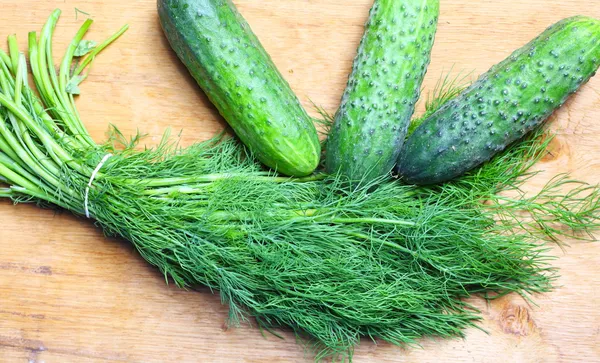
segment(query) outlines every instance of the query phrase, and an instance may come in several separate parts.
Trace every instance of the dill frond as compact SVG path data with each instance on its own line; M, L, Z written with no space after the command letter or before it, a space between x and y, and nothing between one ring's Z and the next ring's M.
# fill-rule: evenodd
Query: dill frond
M409 126L407 137L411 135L422 122L434 113L445 104L456 97L470 85L470 73L459 72L454 77L450 77L453 71L453 67L445 75L443 74L438 80L433 90L429 93L425 102L425 110L424 114L412 120Z

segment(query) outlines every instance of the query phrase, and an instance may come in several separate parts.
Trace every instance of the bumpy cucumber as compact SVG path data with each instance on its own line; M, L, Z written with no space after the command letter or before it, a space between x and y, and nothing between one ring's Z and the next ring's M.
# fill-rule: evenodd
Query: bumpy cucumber
M158 0L158 12L165 35L178 56L207 95L238 136L263 163L283 174L294 176L304 176L312 173L318 165L320 156L320 145L317 132L310 118L248 25L230 0Z
M418 184L431 184L446 181L459 176L486 161L544 121L574 93L595 74L600 64L600 20L584 17L574 17L563 20L552 26L531 42L515 52L507 59L493 67L476 82L457 97L443 106L423 122L408 139L402 151L398 166L398 173L406 182Z
M376 0L372 7L344 95L327 142L326 167L329 173L339 172L354 181L367 181L391 172L396 162L406 134L407 128L420 94L420 88L430 60L430 54L436 31L439 12L439 0Z

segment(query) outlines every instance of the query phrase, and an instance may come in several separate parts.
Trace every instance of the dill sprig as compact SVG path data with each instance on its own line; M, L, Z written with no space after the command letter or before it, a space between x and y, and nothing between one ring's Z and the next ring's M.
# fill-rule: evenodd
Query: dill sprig
M187 148L181 148L166 135L157 147L138 150L139 135L128 140L114 127L107 143L97 146L86 131L75 106L73 95L91 61L126 29L120 31L78 61L73 59L92 21L85 22L67 51L58 73L53 66L51 39L59 14L56 10L40 34L30 33L29 59L37 93L28 85L25 56L17 52L16 39L9 38L10 55L0 51L0 173L6 187L0 189L0 196L12 198L16 202L37 202L43 206L54 205L84 216L86 189L89 193L89 212L106 234L128 239L148 262L181 287L209 286L229 307L231 325L254 320L263 329L290 328L308 342L316 358L352 359L353 347L364 337L400 345L415 345L422 336L461 337L466 327L475 326L481 315L463 299L476 295L492 298L514 292L526 294L549 291L555 273L545 241L555 241L573 233L582 238L598 227L599 189L561 175L532 197L522 192L520 186L535 173L529 168L543 155L547 141L538 133L516 144L480 168L451 183L423 188L381 178L352 189L342 177L320 174L298 179L283 177L263 168L242 144L223 135ZM87 189L93 172L107 153L112 154ZM430 109L446 101L430 101ZM455 93L439 92L441 98Z
M434 113L445 104L456 97L469 86L470 82L469 77L470 73L465 74L462 72L457 73L452 79L451 76L453 69L452 67L444 76L443 72L442 75L438 80L432 92L429 93L427 98L425 101L425 110L424 114L412 120L409 126L407 135L411 135L422 122Z

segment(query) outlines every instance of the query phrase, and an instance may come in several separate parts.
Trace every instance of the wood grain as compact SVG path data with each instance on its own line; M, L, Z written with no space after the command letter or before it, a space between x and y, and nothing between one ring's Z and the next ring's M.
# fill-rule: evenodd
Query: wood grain
M151 362L173 361L182 362L311 362L289 333L283 333L285 340L263 336L256 328L245 326L235 329L224 329L227 310L210 292L189 292L166 285L163 277L145 263L125 241L106 239L92 224L67 214L1 201L0 214L0 362L99 362L108 361ZM65 11L55 38L55 55L65 48L84 16L76 16L75 7L89 13L96 20L89 37L100 40L128 22L132 29L98 59L77 103L95 140L102 140L109 123L117 125L126 135L138 130L149 135L147 144L155 144L167 126L182 133L184 145L207 138L225 125L176 59L161 34L153 0L3 0L0 13L0 34L16 33L23 42L29 30L39 30L52 9L58 7ZM390 345L363 342L356 352L356 362L591 362L600 360L600 244L575 242L563 251L556 247L554 266L561 268L560 289L534 298L538 306L530 305L518 296L508 296L489 305L474 299L486 318L481 325L489 334L473 328L464 340L423 340L423 349L404 350ZM333 113L341 96L371 0L235 0L237 4L308 110L312 112L311 100ZM600 1L510 0L443 0L439 31L425 88L430 91L441 74L451 69L479 74L561 18L581 13L600 18ZM552 153L538 167L546 171L527 186L534 191L556 173L568 172L588 182L600 183L600 77L595 78L551 119L558 136L552 146Z

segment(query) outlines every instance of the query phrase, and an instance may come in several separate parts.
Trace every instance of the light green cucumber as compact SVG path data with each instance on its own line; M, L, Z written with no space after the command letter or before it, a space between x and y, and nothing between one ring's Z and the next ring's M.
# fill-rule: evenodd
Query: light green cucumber
M390 173L394 167L404 140L409 123L420 94L421 85L430 61L430 53L434 42L439 12L439 0L376 0L373 5L343 98L327 142L326 159L327 172L341 174L353 181L368 181Z
M263 163L283 174L291 176L304 176L312 173L318 165L320 156L320 145L316 129L297 98L272 61L247 23L230 0L158 0L158 12L165 35L178 56L236 134Z
M507 59L493 67L476 82L427 118L423 122L408 139L404 146L398 165L398 173L405 182L417 184L432 184L446 181L461 175L488 160L494 155L525 135L545 120L595 74L600 64L600 20L580 16L563 20L552 26L531 42L515 52Z

